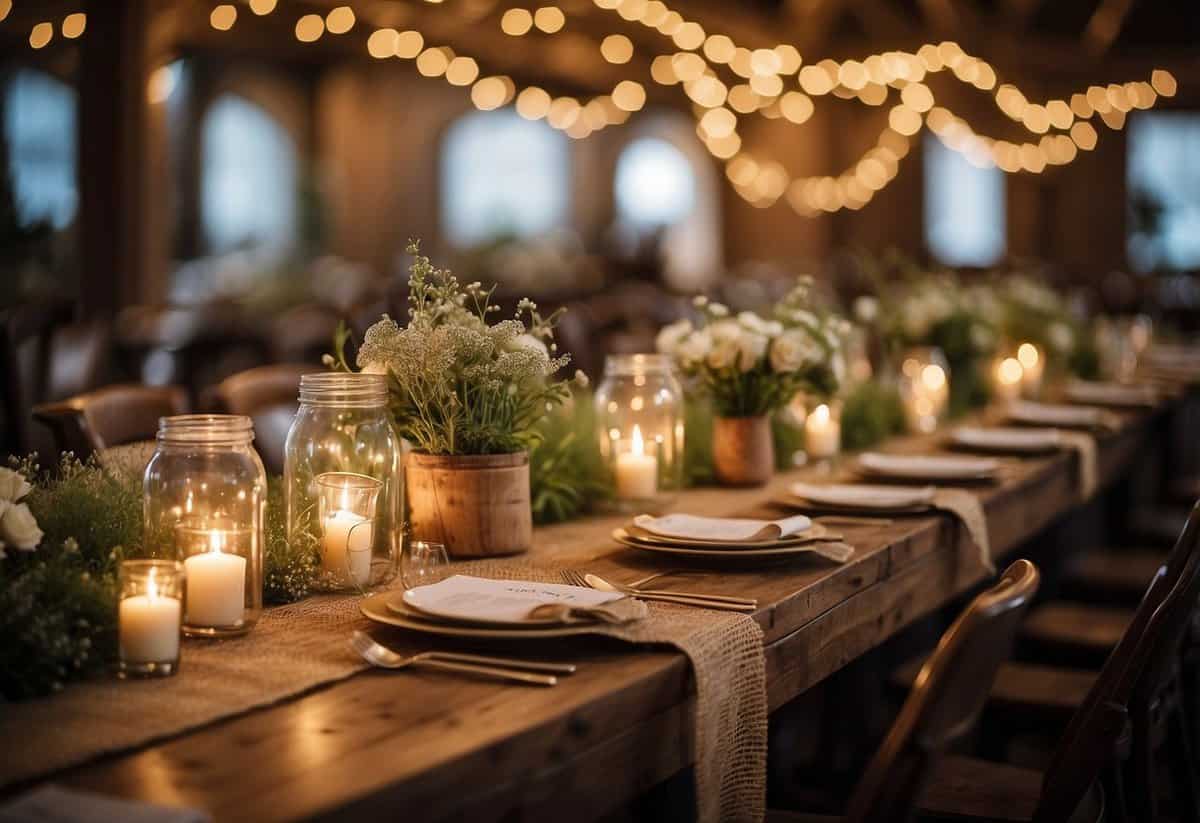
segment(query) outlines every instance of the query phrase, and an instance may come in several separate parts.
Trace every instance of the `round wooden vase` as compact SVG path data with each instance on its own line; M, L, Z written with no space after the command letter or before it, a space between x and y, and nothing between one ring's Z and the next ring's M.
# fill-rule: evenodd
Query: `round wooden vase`
M514 454L443 456L409 452L406 457L406 479L411 539L443 543L451 557L464 558L509 555L527 551L532 540L529 458L527 451Z
M713 437L713 459L716 478L721 484L733 486L758 486L766 484L773 475L775 464L773 439L769 416L731 418L718 417L714 420Z

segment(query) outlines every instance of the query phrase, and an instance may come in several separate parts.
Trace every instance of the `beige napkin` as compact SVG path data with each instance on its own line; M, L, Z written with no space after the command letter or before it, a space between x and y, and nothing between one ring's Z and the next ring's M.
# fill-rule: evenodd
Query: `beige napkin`
M867 452L858 456L859 471L870 474L901 478L954 480L966 477L979 477L992 474L999 468L998 462L991 458L981 458L956 455L908 455Z
M579 609L580 613L590 610L604 610L605 616L597 615L608 622L625 622L646 617L645 605L614 592L603 592L584 587L524 580L498 580L467 575L455 575L437 583L408 590L401 595L403 604L415 610L423 617L471 622L520 622L528 618L538 606L553 605ZM563 612L564 619L570 615Z
M993 574L996 570L990 553L990 542L986 518L981 504L976 496L968 491L957 489L939 489L934 493L934 508L952 513L962 522L971 538L976 545L984 568Z
M1098 488L1098 464L1096 440L1093 436L1085 432L1075 432L1059 430L1059 436L1064 446L1071 448L1077 453L1079 460L1079 470L1080 494L1082 499L1089 499Z
M766 542L799 535L811 528L813 524L810 518L800 515L773 521L741 518L722 518L706 517L687 514L671 514L660 517L641 515L634 518L633 525L638 529L657 537L696 540L729 544Z

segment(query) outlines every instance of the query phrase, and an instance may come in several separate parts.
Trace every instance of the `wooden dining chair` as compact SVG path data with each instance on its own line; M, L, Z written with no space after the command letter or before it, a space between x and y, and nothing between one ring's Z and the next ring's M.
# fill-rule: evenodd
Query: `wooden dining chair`
M26 302L0 310L0 454L24 454L34 447L35 441L31 408L45 399L48 374L50 370L54 332L71 321L75 309L69 301Z
M1126 805L1133 808L1133 820L1159 820L1158 798L1155 782L1155 753L1167 749L1180 820L1196 820L1199 798L1195 782L1195 763L1185 719L1179 667L1200 596L1200 504L1196 505L1166 562L1158 569L1137 609L1132 613L1098 674L1041 664L1007 663L1001 667L989 698L1010 710L1024 706L1046 716L1052 708L1072 710L1045 771L1035 821L1066 820L1097 779L1103 776L1110 791L1106 801L1113 819L1121 819ZM1129 761L1123 770L1116 769L1118 756ZM1017 726L1010 713L1005 715L1007 724Z
M170 386L148 386L137 384L118 384L75 396L59 402L34 407L34 418L51 429L58 452L72 451L82 461L105 449L155 439L160 417L183 414L187 410L186 395L182 388Z
M283 470L283 458L287 435L298 405L299 380L303 374L319 371L319 367L301 364L276 364L254 368L232 375L212 388L210 404L214 410L224 413L245 415L251 418L255 433L255 444L268 472L279 475Z
M1038 589L1039 572L1029 561L1018 560L1007 569L996 585L978 595L948 629L918 675L916 683L892 727L866 769L850 799L845 820L859 823L908 820L940 756L970 731L984 703L996 671L1009 654L1021 617ZM815 818L784 812L770 812L767 818L774 821L801 821Z

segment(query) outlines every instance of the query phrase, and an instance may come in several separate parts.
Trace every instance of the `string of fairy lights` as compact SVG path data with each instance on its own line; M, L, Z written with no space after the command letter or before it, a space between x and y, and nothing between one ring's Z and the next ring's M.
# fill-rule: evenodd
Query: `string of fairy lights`
M726 176L736 193L753 206L766 208L783 199L801 216L861 208L894 179L913 139L924 127L974 165L1035 174L1070 163L1098 144L1097 117L1110 131L1123 128L1128 112L1152 108L1160 98L1175 95L1178 82L1167 69L1155 69L1147 80L1091 86L1062 99L1031 101L1016 85L1000 82L994 66L950 41L925 44L914 52L888 51L863 58L805 64L797 47L787 44L750 50L722 33L710 33L660 0L593 0L597 8L655 31L674 47L649 59L650 81L664 87L679 86L690 102L698 137L712 156L723 163ZM507 75L482 75L478 61L445 45L431 45L420 30L376 27L366 39L366 50L372 58L411 60L420 75L469 89L471 102L480 111L512 105L527 120L543 120L576 140L625 121L647 103L646 86L634 79L619 80L609 92L583 101L571 96L555 96L535 85L520 87ZM802 125L815 114L818 99L829 96L880 108L896 97L875 143L837 176L794 176L776 159L744 149L739 127L745 117L756 116ZM1017 143L977 133L967 121L939 103L926 79L944 72L990 96L1000 111L1031 136ZM499 17L500 32L516 39L535 32L554 37L568 27L567 15L550 3L533 9L509 8ZM298 15L293 33L301 44L348 33L359 23L353 9L345 4L322 14ZM614 65L630 64L637 50L626 34L612 33L598 43L601 58ZM238 21L239 5L218 2L208 20L214 30L229 31ZM64 39L78 39L86 29L86 15L74 12L61 20L57 29ZM28 40L34 50L47 46L56 34L53 20L34 24ZM276 13L279 0L242 0L254 16ZM151 96L161 95L166 78L151 77ZM0 22L10 13L14 0L0 0Z

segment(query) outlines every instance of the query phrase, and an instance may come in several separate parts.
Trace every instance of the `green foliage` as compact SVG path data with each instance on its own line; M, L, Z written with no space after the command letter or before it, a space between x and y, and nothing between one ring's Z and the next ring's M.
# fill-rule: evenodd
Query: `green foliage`
M562 522L585 514L612 494L606 469L596 441L594 412L591 392L578 392L572 400L543 419L537 428L538 439L530 454L531 496L534 521L539 524Z
M873 381L867 381L855 387L844 399L841 419L843 448L849 452L868 448L895 434L903 432L905 425L904 413L899 394L895 388Z
M684 453L684 486L701 486L715 482L712 447L714 411L712 401L705 396L689 396L685 398L684 409L685 430Z
M297 601L310 595L321 571L317 542L310 529L297 529L297 538L289 543L288 537L283 478L271 477L268 483L268 496L264 524L265 539L264 566L264 601L268 604L282 604Z

